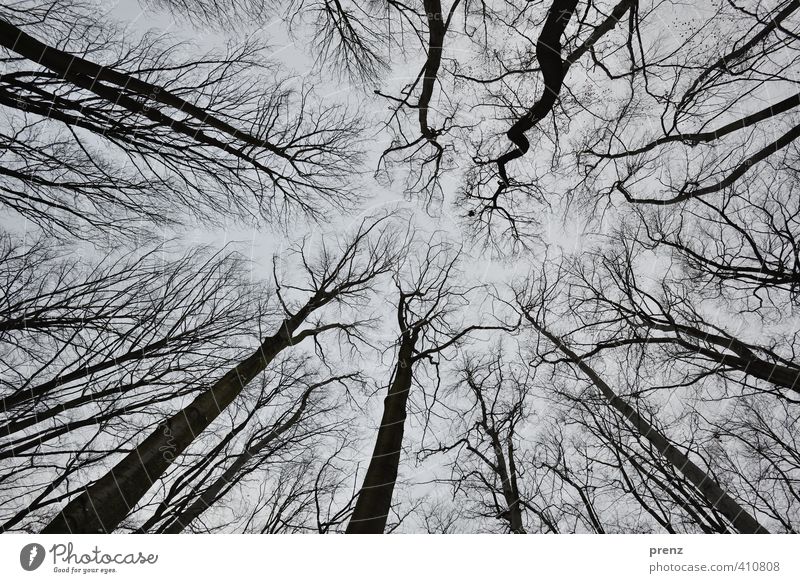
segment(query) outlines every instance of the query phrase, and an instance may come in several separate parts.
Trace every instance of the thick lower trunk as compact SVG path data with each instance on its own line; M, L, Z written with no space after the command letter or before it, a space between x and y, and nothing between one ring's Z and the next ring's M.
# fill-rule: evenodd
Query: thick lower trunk
M740 533L755 534L762 534L770 532L727 494L715 480L670 443L664 435L638 414L635 408L614 393L612 389L597 375L595 371L557 337L538 325L535 321L529 318L530 322L544 335L548 338L591 379L611 405L627 419L641 436L645 439L697 488L710 506L714 508L728 520Z
M412 382L412 367L415 338L410 335L404 335L399 349L397 365L394 372L394 377L384 402L384 410L372 457L350 521L346 530L347 534L380 534L384 532L391 505L394 486L397 478L406 416L407 401Z
M645 420L625 401L608 390L600 389L614 408L618 410L637 430L646 439L680 472L700 491L708 503L728 519L739 532L749 534L759 533L764 534L769 532L764 527L732 498L704 471L690 460L669 442L665 436L659 432Z
M138 447L124 458L108 473L84 489L83 493L71 500L57 516L43 529L42 533L111 533L138 503L144 495L163 474L175 458L181 454L217 417L240 393L244 387L264 369L278 353L289 345L285 335L279 333L265 340L258 350L233 369L227 373L208 390L197 397L193 402L158 426Z
M511 522L511 532L515 534L526 534L523 523L522 508L517 480L517 474L516 465L514 459L514 451L512 437L509 436L508 448L510 487L511 498L508 500Z

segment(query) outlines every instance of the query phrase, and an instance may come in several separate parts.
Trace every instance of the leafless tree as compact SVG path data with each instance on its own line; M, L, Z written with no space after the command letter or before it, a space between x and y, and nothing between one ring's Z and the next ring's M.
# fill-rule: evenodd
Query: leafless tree
M442 353L463 343L471 334L483 330L504 330L502 323L465 323L463 309L468 305L470 290L452 283L457 276L459 255L442 243L432 243L420 251L417 259L412 258L406 273L399 274L395 279L398 296L396 315L399 335L395 366L389 385L374 449L347 529L347 533L383 533L392 505L392 496L397 478L407 414L407 405L417 369L426 361L435 368Z
M519 296L520 305L524 316L534 329L555 345L581 372L587 376L607 400L608 404L619 412L635 429L643 439L648 441L659 454L663 456L689 480L704 496L708 505L719 511L740 533L764 533L768 532L752 515L726 492L720 486L709 473L697 465L652 423L627 401L614 392L611 388L582 357L577 354L560 338L548 330L545 326L534 314L537 306L523 296Z
M591 355L619 347L648 347L669 352L670 357L694 364L697 379L715 373L735 380L746 391L759 390L795 401L800 381L800 372L795 355L796 335L794 331L775 332L774 336L761 344L745 337L744 330L749 323L760 322L763 326L765 314L751 313L746 303L738 303L738 314L730 309L710 305L697 290L698 281L673 274L656 275L656 286L650 284L654 276L642 273L635 266L635 256L644 246L635 238L620 232L621 244L607 251L590 254L572 268L576 276L571 283L572 304L587 313L586 327L599 326L597 335L592 343ZM758 382L756 387L751 386L750 379ZM690 374L682 382L689 382Z
M219 223L222 216L283 221L299 212L320 219L325 209L347 207L356 201L353 177L358 173L359 125L355 117L336 104L317 106L311 87L299 86L266 60L261 46L249 39L222 52L189 57L190 46L150 34L125 42L112 26L96 21L86 7L70 4L67 11L50 17L65 1L29 1L46 14L40 19L16 4L0 11L0 31L5 72L0 79L0 102L7 113L9 128L3 132L2 202L40 226L64 228L74 235L90 227L126 233L131 219L160 223L170 218L172 208ZM58 45L48 44L47 38L58 38Z
M87 0L14 0L0 6L0 203L8 212L0 227L0 530L53 532L592 532L797 532L800 520L798 286L800 280L798 0L714 0L691 8L663 0L400 1L314 0L141 0L143 13L174 22L170 35L122 24ZM270 284L229 245L194 248L181 242L186 229L200 228L203 240L232 225L253 227L259 236L288 238L289 252L275 260ZM388 214L365 219L349 237L335 236L399 195L420 212L403 231ZM301 47L302 59L268 52L268 38ZM374 411L381 394L380 424L368 435L355 431ZM328 220L333 228L305 236Z
M4 470L3 528L8 530L32 512L60 501L77 475L114 453L108 441L114 433L121 448L130 431L121 427L160 414L163 405L199 392L206 376L240 358L252 334L252 324L267 316L267 309L245 277L245 263L232 249L218 254L197 249L178 256L166 246L139 254L115 253L94 260L74 259L75 249L45 238L28 242L6 234L1 241L0 270L2 381L2 420L0 424L0 455Z
M295 251L305 269L307 284L288 284L276 279L277 295L284 312L282 321L265 337L257 349L214 381L190 403L171 414L106 474L85 487L80 495L73 498L42 532L109 532L115 529L174 460L224 411L250 382L281 352L327 331L337 331L346 337L357 337L359 323L365 323L363 317L352 322L345 321L313 322L302 331L303 324L316 312L329 304L350 305L367 297L375 279L388 272L397 261L398 256L384 220L362 223L352 238L329 250L326 244L316 259L307 257L303 245ZM289 290L308 295L293 306L285 295Z
M475 518L501 520L507 532L522 534L526 532L525 524L526 502L522 490L524 483L520 478L518 448L520 440L527 438L518 434L519 427L527 417L525 408L531 405L531 370L523 363L509 363L500 345L486 355L474 354L467 355L459 367L459 379L455 388L454 405L465 401L469 402L469 409L463 413L464 434L455 441L422 451L425 458L435 453L449 453L454 456L449 477L440 481L452 485L454 493L460 494L471 507L466 514Z
M252 459L261 459L265 452L271 453L278 447L274 442L287 432L296 428L304 413L313 390L335 381L343 381L345 377L340 377L313 384L303 393L298 409L294 412L278 426L256 440L251 440L252 445L248 444L246 449L202 494L196 501L185 510L168 526L162 531L168 533L176 533L180 531L203 511L214 503L222 491L228 489L237 482L237 472L241 472Z

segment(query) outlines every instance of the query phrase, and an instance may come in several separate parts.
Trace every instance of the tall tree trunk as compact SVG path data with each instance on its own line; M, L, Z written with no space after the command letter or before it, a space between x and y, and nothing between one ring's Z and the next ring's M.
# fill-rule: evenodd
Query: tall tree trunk
M380 534L384 532L391 504L394 487L397 477L405 423L407 401L412 382L413 352L418 335L415 329L403 334L398 353L398 360L394 373L394 377L384 401L384 410L371 460L351 518L346 530L347 534Z
M136 449L123 458L111 471L84 489L83 493L71 500L57 516L43 529L41 533L108 533L114 530L172 463L217 417L240 393L244 387L266 368L276 355L291 344L292 325L295 330L300 324L296 318L289 318L275 335L268 337L254 353L228 372L209 389L195 398L193 402L158 426Z
M709 504L724 516L739 532L749 534L765 534L769 532L735 500L727 494L715 480L670 443L662 433L639 415L635 408L617 395L590 366L564 344L562 340L542 327L532 317L525 315L530 323L556 345L559 349L591 379L611 405L629 421L641 436L645 439L697 488Z

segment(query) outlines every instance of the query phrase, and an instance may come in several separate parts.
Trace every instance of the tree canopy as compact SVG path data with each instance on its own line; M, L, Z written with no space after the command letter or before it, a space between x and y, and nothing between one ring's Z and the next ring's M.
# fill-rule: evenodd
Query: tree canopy
M85 0L10 0L0 6L0 524L3 532L214 532L795 533L800 522L800 0L715 0L690 6L667 0L400 1L392 0L147 0L103 9Z

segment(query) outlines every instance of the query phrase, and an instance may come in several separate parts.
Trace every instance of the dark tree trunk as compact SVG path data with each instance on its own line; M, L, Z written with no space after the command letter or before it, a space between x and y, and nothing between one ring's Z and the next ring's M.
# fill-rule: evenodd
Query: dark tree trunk
M735 355L725 354L686 342L679 338L678 342L719 363L733 368L760 379L795 391L800 393L800 371L795 367L783 365L776 362L770 362L759 357L751 346L736 339L705 331L689 326L660 326L659 329L671 329L679 333L684 333L705 342L733 351Z
M420 128L423 135L430 140L435 140L435 135L429 127L428 120L428 113L430 101L432 97L438 72L441 62L445 34L446 30L441 8L441 0L424 0L423 4L427 15L429 35L428 44L428 57L425 64L423 78L422 89L418 103Z
M509 519L511 532L515 534L526 534L523 523L522 510L517 479L516 465L514 459L514 450L511 436L509 436L508 451L508 467L507 476L504 480L504 494L509 510ZM498 464L504 472L506 471L505 464Z
M495 463L493 468L501 482L502 490L507 509L501 516L508 522L511 533L516 534L526 534L523 524L522 513L516 476L513 445L511 435L508 436L508 461L507 463L499 433L486 423L484 429L490 439L495 458Z
M496 455L497 473L501 481L504 498L508 509L506 518L507 518L511 532L515 534L525 534L519 497L516 485L516 478L511 476L506 466L505 460L501 454Z
M544 90L538 101L521 117L511 126L506 135L517 148L497 158L498 170L503 186L509 183L505 166L513 160L525 155L530 147L525 134L548 115L557 102L569 64L561 61L561 37L577 7L577 0L554 0L550 8L536 45L536 54L544 84Z
M197 397L193 402L164 422L135 449L124 458L107 474L84 489L83 493L71 500L59 514L43 529L41 533L107 533L113 531L180 454L192 443L240 393L245 386L264 370L279 352L290 345L290 334L283 330L264 341L257 351L227 373L209 389Z
M179 120L171 118L156 109L147 107L142 103L131 97L131 93L176 109L212 128L255 147L262 147L279 156L286 157L285 153L268 142L236 128L199 107L160 87L109 67L103 66L47 45L8 22L0 19L0 45L11 51L45 67L63 79L135 113L141 114L157 124L161 124L207 145L217 147L231 154L242 156L241 152L226 142L215 138L198 128Z
M412 382L413 351L417 338L416 331L403 333L398 355L398 360L394 373L394 377L384 402L384 410L372 457L350 521L346 530L347 534L380 534L384 532L391 505L393 490L397 477L406 416L406 406Z

